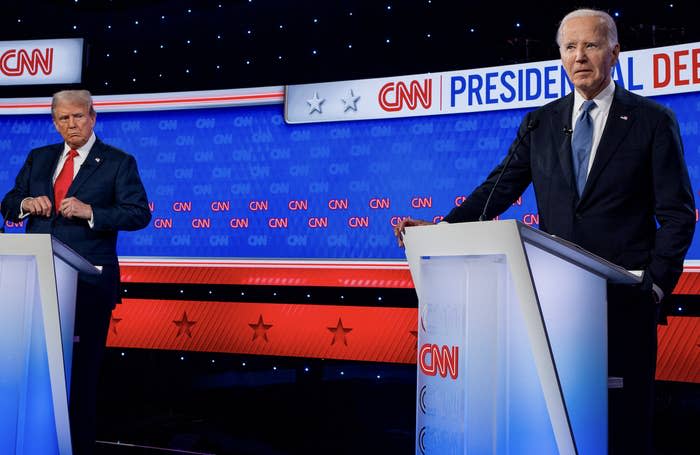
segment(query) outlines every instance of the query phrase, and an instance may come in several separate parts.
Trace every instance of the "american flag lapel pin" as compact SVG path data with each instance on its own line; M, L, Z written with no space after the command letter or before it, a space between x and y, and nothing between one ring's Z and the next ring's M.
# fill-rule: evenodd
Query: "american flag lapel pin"
M96 157L95 160L98 164L100 161L101 161L99 157Z
M628 116L624 115L622 115L621 114L620 119L624 120L628 120Z

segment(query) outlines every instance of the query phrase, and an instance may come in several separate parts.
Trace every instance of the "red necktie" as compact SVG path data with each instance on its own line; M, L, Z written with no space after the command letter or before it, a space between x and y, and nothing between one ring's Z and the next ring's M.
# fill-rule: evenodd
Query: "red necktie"
M79 153L75 150L71 149L67 157L61 170L54 183L54 194L55 210L57 214L60 206L72 182L74 175L74 159Z

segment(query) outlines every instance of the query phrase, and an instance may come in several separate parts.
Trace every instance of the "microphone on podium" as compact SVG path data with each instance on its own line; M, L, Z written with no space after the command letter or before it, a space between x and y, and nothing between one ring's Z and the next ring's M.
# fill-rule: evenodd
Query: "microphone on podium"
M528 124L523 134L518 139L514 147L512 147L496 180L490 191L486 201L484 205L483 210L478 220L481 221L486 221L486 213L491 199L503 175L514 155L524 139L534 130L539 126L539 120L534 117Z

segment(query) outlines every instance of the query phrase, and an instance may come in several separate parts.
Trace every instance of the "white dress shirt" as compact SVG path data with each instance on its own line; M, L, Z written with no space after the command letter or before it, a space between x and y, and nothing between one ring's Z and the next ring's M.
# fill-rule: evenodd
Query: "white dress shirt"
M615 86L614 82L611 80L609 85L604 89L593 99L597 106L589 111L593 124L593 137L590 156L588 166L587 173L590 173L591 168L595 158L597 149L600 142L614 96ZM581 109L583 104L586 100L578 91L574 90L574 103L572 115L572 131L576 128L577 120L580 115Z
M78 155L74 157L73 162L74 171L73 178L77 175L82 165L85 161L90 151L96 140L96 136L93 132L87 142L81 147L77 149ZM53 184L54 183L62 169L71 148L68 144L64 144L64 151L57 164L52 180Z

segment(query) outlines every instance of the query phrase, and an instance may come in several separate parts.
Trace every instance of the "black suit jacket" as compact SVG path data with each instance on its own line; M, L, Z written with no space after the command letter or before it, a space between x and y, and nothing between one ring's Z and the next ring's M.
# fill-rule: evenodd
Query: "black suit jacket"
M104 266L104 272L100 278L80 277L84 280L97 280L105 295L114 304L118 299L118 285L119 275L116 249L118 230L139 230L149 223L151 216L144 187L140 179L134 158L120 150L103 143L98 138L68 190L66 197L74 197L92 206L94 227L90 228L86 220L65 218L54 213L50 218L30 216L26 220L26 232L31 233L50 233L95 265ZM27 197L48 196L55 206L52 178L61 154L64 150L64 143L33 149L16 177L15 185L4 198L1 205L3 217L17 221L22 200Z
M487 216L491 218L505 211L529 184L533 184L538 207L540 229L571 241L596 254L628 269L646 270L645 285L657 284L667 296L671 293L683 269L683 260L692 240L695 224L695 208L678 125L674 115L669 109L617 86L606 124L582 196L578 196L573 175L571 152L571 123L574 97L573 93L527 114L519 129L519 135L523 135L531 121L537 120L540 126L529 134L515 152L512 160L494 194ZM478 219L487 197L502 167L502 162L461 206L454 208L444 219L449 222L472 221Z

